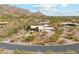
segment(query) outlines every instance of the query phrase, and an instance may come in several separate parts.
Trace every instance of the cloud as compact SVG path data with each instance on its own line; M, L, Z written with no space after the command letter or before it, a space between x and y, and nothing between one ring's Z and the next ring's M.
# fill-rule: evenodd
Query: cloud
M44 8L50 7L53 5L51 4L37 4L32 6L37 7L46 7Z
M35 4L37 5L33 5L33 7L39 7L46 8L50 8L55 7L59 5L62 7L67 7L69 5L67 4Z
M56 10L57 12L57 8L58 6L62 8L65 7L69 6L66 4L35 4L37 5L33 5L33 7L38 8L40 10L49 10L47 11L52 10Z
M38 9L38 10L45 14L50 15L57 13L60 13L59 9L58 8L58 7L63 8L61 7L66 7L68 5L64 4L66 5L62 4L37 4L32 6Z
M67 7L69 5L67 4L61 4L61 7Z
M69 6L69 4L36 4L38 5L33 5L33 7L38 8L38 10L47 15L67 15L65 16L70 15L79 15L79 13L76 12L79 10L75 9L69 9L70 4ZM72 6L73 5L71 5L71 6Z
M33 5L33 7L37 7L43 9L50 9L55 7L57 5L55 4L39 4L37 5Z

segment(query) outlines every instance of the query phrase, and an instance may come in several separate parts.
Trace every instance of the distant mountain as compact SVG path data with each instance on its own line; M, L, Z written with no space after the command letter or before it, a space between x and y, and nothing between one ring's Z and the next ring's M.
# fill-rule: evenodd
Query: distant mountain
M39 11L35 12L37 13L33 13L33 15L45 15Z
M16 7L17 6L12 6L5 4L1 5L0 6L0 14L22 14L29 15L33 15L37 16L44 15L43 13L39 12L39 11L34 13L34 12L29 11L28 9L24 9Z

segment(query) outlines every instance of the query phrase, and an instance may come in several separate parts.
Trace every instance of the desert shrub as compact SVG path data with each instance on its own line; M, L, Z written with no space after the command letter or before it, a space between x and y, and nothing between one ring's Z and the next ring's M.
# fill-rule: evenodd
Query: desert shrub
M72 33L68 34L67 33L65 37L64 35L64 38L69 39L77 40L77 37Z
M76 54L78 53L74 50L68 50L62 53L66 54Z
M52 50L47 50L49 51L45 51L45 54L53 54L55 52Z
M51 42L56 42L60 36L60 35L56 33L54 34L50 37Z
M45 36L47 33L48 32L44 31L41 33L41 36Z
M25 54L25 51L17 49L12 52L15 54Z
M15 54L34 54L34 52L32 51L27 51L16 49L12 52Z
M61 28L56 28L55 30L55 34L56 33L61 35L64 30Z
M24 42L29 42L34 40L35 36L33 35L26 37L21 41Z
M4 52L4 49L0 49L0 54Z
M45 43L45 41L44 40L34 39L33 42L34 45L44 45Z

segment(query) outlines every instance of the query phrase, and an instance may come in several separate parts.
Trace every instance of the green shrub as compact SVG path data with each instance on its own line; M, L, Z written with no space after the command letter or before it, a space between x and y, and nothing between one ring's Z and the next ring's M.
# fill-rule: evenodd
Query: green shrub
M24 42L30 42L34 40L35 36L33 35L26 37L21 41Z
M15 54L25 54L25 51L17 49L12 52Z
M50 37L50 38L52 42L56 42L60 36L60 35L56 33L51 36L53 37Z

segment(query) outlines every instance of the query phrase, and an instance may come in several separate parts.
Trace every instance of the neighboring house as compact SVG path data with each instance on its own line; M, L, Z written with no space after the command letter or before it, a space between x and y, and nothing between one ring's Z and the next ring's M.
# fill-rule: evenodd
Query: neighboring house
M39 22L39 26L38 27L40 31L53 31L55 29L53 27L49 26L49 21L45 22Z
M4 25L8 24L8 22L0 22L0 25Z
M31 28L35 28L38 27L39 31L53 31L55 29L52 27L39 25L37 26L31 26Z
M3 26L9 23L7 22L0 22L0 28L1 28L5 27Z
M79 26L79 24L78 23L66 22L62 22L61 24L65 26Z
M37 25L33 25L29 26L32 28L29 30L34 31L35 31L36 28L38 28L38 31L53 31L55 29L53 27L49 26L48 22L39 22L39 24Z

